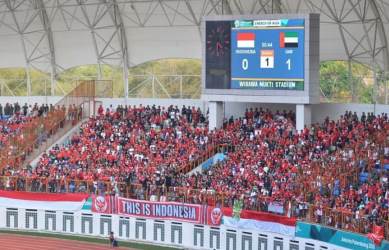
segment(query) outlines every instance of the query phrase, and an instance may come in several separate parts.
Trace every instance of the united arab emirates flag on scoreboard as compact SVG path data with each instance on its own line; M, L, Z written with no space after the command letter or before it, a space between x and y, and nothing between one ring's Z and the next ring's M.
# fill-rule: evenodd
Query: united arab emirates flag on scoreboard
M280 32L280 47L283 48L297 48L298 46L298 33L296 32Z

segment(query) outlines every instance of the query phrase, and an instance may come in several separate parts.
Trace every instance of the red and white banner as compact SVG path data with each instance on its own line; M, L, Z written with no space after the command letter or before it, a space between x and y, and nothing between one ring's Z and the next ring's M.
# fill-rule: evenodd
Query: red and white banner
M8 191L0 191L0 207L33 209L44 210L69 211L77 211L81 209L88 196L87 194L58 193L34 193L30 192Z
M91 211L97 213L101 213L110 214L115 212L114 210L114 206L116 197L115 196L105 195L106 196L98 195L92 195L92 200Z
M279 215L256 211L242 210L240 214L240 218L233 218L232 212L232 208L222 208L174 202L160 202L144 201L112 196L97 196L93 195L91 210L98 213L111 213L142 218L165 219L217 226L221 224L238 228L272 232L294 236L296 225L296 218L291 218ZM63 211L77 211L81 210L88 196L87 194L58 193L40 193L9 191L0 191L0 207ZM381 235L377 229L373 238L380 238Z
M123 198L119 197L117 205L118 214L129 216L133 216L145 218L162 219L169 219L178 221L182 221L196 223L202 223L203 207L204 206L191 204L172 202L156 202L136 200Z
M296 218L291 218L284 216L262 212L257 211L243 210L241 211L239 219L233 218L232 213L232 208L223 208L222 211L223 215L222 222L223 225L234 227L242 229L248 229L264 231L271 232L293 236L295 235L296 223Z
M374 224L372 228L372 232L367 234L367 237L374 242L375 245L377 246L381 245L381 243L384 238L384 228L382 226L378 226Z
M217 207L209 206L207 208L207 212L206 219L207 217L206 223L209 225L214 226L218 226L221 224L223 216L223 212L221 208Z

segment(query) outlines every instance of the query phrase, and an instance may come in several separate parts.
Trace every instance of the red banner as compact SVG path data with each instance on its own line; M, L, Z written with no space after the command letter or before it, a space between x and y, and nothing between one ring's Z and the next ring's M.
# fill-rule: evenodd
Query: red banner
M207 219L206 223L209 225L214 226L218 226L221 224L223 215L222 209L218 207L208 206L207 209Z
M372 233L368 233L367 236L367 237L374 242L374 244L378 246L382 244L381 243L384 237L384 228L382 226L378 226L374 224L372 229Z
M92 204L91 208L92 212L109 214L113 213L113 211L114 200L116 198L108 195L103 196L101 195L95 196L97 195L92 195Z
M173 202L156 202L136 200L119 197L117 205L118 213L119 214L127 216L133 216L146 218L161 219L170 219L178 221L182 221L196 223L202 223L203 206L199 205Z
M67 202L80 202L87 199L88 198L88 194L75 193L36 193L32 192L16 191L8 191L0 190L0 197L14 199L33 201L45 201L52 202L56 201Z
M104 196L98 196L92 195L92 212L110 214L118 214L126 216L132 216L142 218L149 218L165 220L166 219L195 223L206 224L213 226L221 226L223 216L232 217L232 208L220 208L212 206L207 206L175 202L158 202L138 200L112 196L108 195ZM278 223L287 226L295 227L296 223L296 218L291 218L284 216L258 211L242 210L239 218L263 222Z
M51 210L66 211L77 211L81 210L85 201L88 197L88 194L57 193L39 193L16 191L0 191L0 207L26 208L27 209Z

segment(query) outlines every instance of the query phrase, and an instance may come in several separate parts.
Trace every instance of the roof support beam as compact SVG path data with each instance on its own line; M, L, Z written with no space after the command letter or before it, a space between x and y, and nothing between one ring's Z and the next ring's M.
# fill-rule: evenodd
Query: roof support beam
M5 3L7 10L11 13L15 28L12 28L19 34L21 41L26 64L27 95L32 95L31 82L31 69L36 69L45 72L50 72L51 76L51 95L55 94L55 82L58 65L56 64L54 44L53 36L51 28L51 24L46 11L46 7L43 2L43 0L37 0L23 1L16 4L15 1L7 0ZM32 27L34 23L40 23L41 25L37 27ZM27 3L30 11L25 11L26 5ZM21 12L26 14L22 16L19 14L15 14Z
M185 0L185 3L190 14L193 20L193 23L197 26L200 37L201 37L201 32L200 23L199 19L198 21L192 7L189 0Z
M56 83L57 71L56 69L57 67L56 63L55 50L53 35L51 27L51 24L47 14L45 6L43 2L43 0L36 0L37 7L39 8L39 13L42 25L46 34L46 36L49 48L50 55L51 77L51 95L54 96L55 94L55 87Z
M350 1L352 0L348 0L350 4L351 7L352 5L352 10L354 10L354 12L359 19L361 24L362 24L362 27L365 34L360 40L354 50L359 46L364 38L365 38L369 47L370 55L373 59L375 57L376 53L375 49L376 47L375 41L372 42L369 36L369 33L370 29L368 28L364 19L364 16L356 9L359 2L356 4L354 4ZM363 7L364 7L364 14L367 10L365 9L367 8L366 1ZM374 37L376 36L375 34Z
M113 0L113 12L114 16L115 24L119 30L118 36L119 35L120 46L122 54L123 78L126 105L127 103L128 95L129 79L128 81L129 75L129 57L128 48L127 37L120 9L116 0Z
M97 65L97 79L100 80L102 79L102 75L101 60L100 60L98 48L96 39L96 35L94 27L91 22L87 14L85 5L84 5L82 0L77 0L77 2L79 5L82 12L87 25L90 30L92 36L92 40L94 49L96 55Z
M345 50L346 53L348 58L351 58L350 53L345 37L342 25L340 21L338 16L337 16L335 12L329 4L327 0L324 0L324 4L328 9L331 14L333 20L337 23L340 34Z
M282 11L281 4L282 6L281 0L272 0L272 13L282 13Z
M28 55L24 37L23 32L17 20L15 13L15 9L12 5L12 4L11 0L6 0L5 3L12 16L13 20L20 38L23 50L23 52L25 59L25 68L26 76L27 92L27 96L30 96L31 94L31 86L30 67L29 57Z
M234 14L232 12L231 6L229 0L222 0L222 6L223 14L227 14L230 15Z
M212 8L216 14L216 15L220 15L220 14L217 8L217 2L216 4L213 0L209 0L209 1L211 4Z
M239 1L237 0L233 0L233 2L240 15L244 14L243 13L243 10L242 9Z
M385 28L383 24L382 18L377 6L376 0L375 0L370 1L370 2L372 10L377 18L377 26L381 42L384 47L383 54L384 65L383 70L387 72L389 72L389 58L388 39L386 33Z
M123 69L123 77L125 101L127 105L128 95L128 87L129 81L128 83L129 71L129 60L128 51L127 38L125 28L123 22L122 15L120 11L120 9L116 0L111 0L109 1L105 0L101 0L105 3L111 17L113 23L117 31L116 33L120 44L121 56L122 65Z

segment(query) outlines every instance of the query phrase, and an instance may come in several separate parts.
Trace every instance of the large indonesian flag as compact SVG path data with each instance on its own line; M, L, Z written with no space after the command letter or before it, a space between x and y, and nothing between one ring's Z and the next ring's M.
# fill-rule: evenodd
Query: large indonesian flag
M88 197L87 194L58 193L34 193L30 192L8 191L0 191L0 206L10 208L22 208L29 209L46 210L69 211L76 211L80 210Z
M232 208L221 208L209 207L207 213L207 224L213 226L217 226L221 224L228 226L237 228L242 229L246 229L257 230L265 232L271 232L278 233L291 236L294 236L296 227L296 218L290 218L286 216L279 215L263 212L258 211L242 210L240 213L240 218L234 218Z
M296 218L291 218L284 216L268 213L256 211L244 210L240 213L240 219L237 219L232 216L232 208L223 208L223 212L225 216L223 216L222 223L227 226L230 226L243 229L249 229L262 231L267 232L273 232L291 236L294 236L296 227Z

